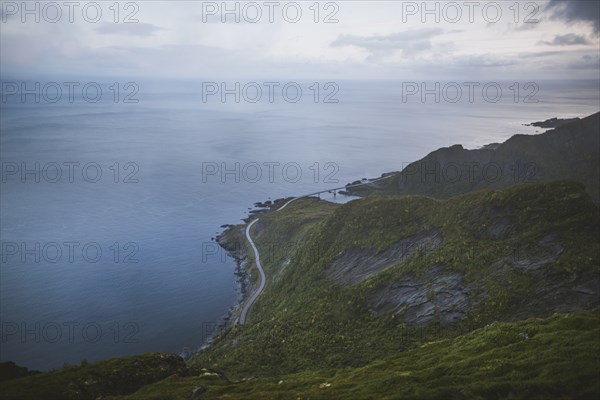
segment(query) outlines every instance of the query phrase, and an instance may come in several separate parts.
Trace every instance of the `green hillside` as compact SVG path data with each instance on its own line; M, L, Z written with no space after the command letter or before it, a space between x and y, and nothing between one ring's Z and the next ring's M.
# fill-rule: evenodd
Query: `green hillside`
M217 373L204 371L193 377L173 376L155 384L144 387L133 395L113 399L131 400L238 399L274 400L279 399L346 399L350 400L371 399L528 399L596 399L600 390L598 375L600 368L600 320L598 311L554 315L545 319L534 318L512 323L495 323L457 338L428 342L405 352L391 353L384 359L372 362L363 367L320 370L306 370L297 374L277 375L241 381L232 381Z
M494 321L507 321L598 307L599 269L598 210L580 184L569 181L522 185L499 191L480 191L443 200L420 197L374 196L337 206L311 199L297 201L281 212L272 212L262 216L253 233L268 275L267 288L250 313L249 324L225 330L208 351L197 356L191 365L215 368L235 378L264 376L314 369L358 367L388 355L406 350L425 341L458 335ZM278 246L282 248L291 243L290 251L272 251ZM322 216L328 213L328 217L319 221L312 212ZM237 235L238 226L230 234Z
M0 399L13 400L37 400L41 399L56 400L95 400L110 395L123 395L133 393L145 385L162 380L174 374L187 375L187 368L183 360L179 357L174 355L157 353L146 354L103 361L92 364L83 363L79 366L66 366L59 370L36 374L28 377L7 380L0 382Z
M522 183L555 180L571 180L583 183L596 204L600 204L600 112L579 120L575 120L538 135L515 135L502 144L473 150L464 149L461 145L438 149L423 158L408 165L393 177L372 185L347 188L348 192L361 195L374 194L418 194L441 198L487 188L497 189Z
M534 160L538 179L522 184L520 179L494 182L420 182L413 172L401 174L360 192L368 196L341 205L310 198L298 199L276 212L283 202L260 214L250 233L259 250L267 281L265 290L251 308L246 325L230 324L217 335L211 345L186 363L176 355L151 354L115 359L36 374L9 363L0 365L0 399L165 399L465 399L597 399L600 395L600 215L597 201L598 149L597 114L538 136L515 136L497 148L468 151L456 146L427 155L427 163L481 162L483 156L506 167L515 160ZM247 292L256 287L259 279L245 234L246 225L230 226L217 240L239 260L247 275Z

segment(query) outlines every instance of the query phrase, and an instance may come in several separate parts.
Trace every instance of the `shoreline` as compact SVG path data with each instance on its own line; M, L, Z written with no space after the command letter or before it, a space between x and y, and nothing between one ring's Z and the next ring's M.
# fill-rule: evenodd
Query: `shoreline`
M254 291L255 286L251 279L251 263L248 259L251 251L248 247L244 232L246 226L257 217L264 213L279 209L280 207L296 197L291 196L272 200L267 200L263 202L254 202L254 208L248 208L248 216L242 219L243 223L239 224L227 224L221 225L222 232L215 236L214 241L235 261L236 265L234 272L236 279L238 297L235 303L229 308L228 312L219 317L215 322L215 328L211 335L204 339L200 347L187 353L179 355L187 362L197 353L207 350L212 345L214 338L226 330L234 327L237 323L239 318L238 313ZM358 198L361 197L342 190L337 193L343 196L354 197ZM394 173L386 173L381 176L383 177ZM354 183L347 183L345 187L351 186Z
M251 277L250 263L248 259L248 252L246 240L243 231L248 223L263 213L275 210L281 205L295 197L288 197L254 203L254 208L248 208L248 216L242 219L243 224L222 224L223 231L215 237L215 242L236 262L235 272L238 296L236 302L229 309L227 313L218 318L215 322L215 329L209 337L204 339L200 347L183 358L187 361L192 358L195 353L208 349L213 342L214 338L224 331L236 325L239 318L238 313L255 289ZM521 125L539 127L548 130L556 128L573 121L580 120L580 118L565 119L556 117L544 121L525 123ZM360 186L366 178L347 183L344 189L337 192L342 196L364 197L360 189L356 191L355 186ZM403 171L389 171L382 173L379 177L370 179L375 182L386 179ZM494 145L498 146L502 143L493 143L482 147L484 148ZM239 229L242 233L236 234L235 229Z
M251 263L248 259L248 252L247 245L243 231L249 222L259 215L267 212L272 211L293 198L289 197L254 203L254 208L249 208L248 215L246 218L242 218L243 223L239 224L227 224L221 225L222 231L213 239L235 262L234 274L237 287L237 298L235 303L229 308L227 312L218 318L215 322L215 329L207 338L203 338L202 344L196 350L180 355L186 362L192 359L195 354L206 350L212 345L214 338L226 330L232 328L236 325L239 318L238 313L254 291L254 285L251 279Z

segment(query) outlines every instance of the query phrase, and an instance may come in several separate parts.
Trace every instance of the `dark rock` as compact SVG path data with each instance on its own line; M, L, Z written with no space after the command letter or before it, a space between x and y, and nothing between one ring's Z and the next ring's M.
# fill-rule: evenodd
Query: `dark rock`
M480 149L489 150L495 150L502 144L498 143L489 143L491 144L487 144L480 147Z
M465 319L468 307L468 295L469 291L462 275L458 272L449 270L445 265L439 264L426 269L424 278L413 277L386 285L375 290L370 297L376 312L381 313L391 312L403 318L407 323L418 325L432 323L438 318L441 325L446 325L459 322Z
M191 400L192 399L197 399L201 398L201 396L206 390L204 387L200 386L196 387L192 390Z
M534 122L530 124L524 124L524 126L533 126L543 128L556 128L567 124L575 121L579 121L581 119L579 118L562 119L556 118L553 118L543 121Z
M0 363L0 382L2 381L34 375L41 373L38 371L31 371L27 369L29 368L18 366L13 362L9 361Z
M551 265L558 257L562 253L563 249L553 235L547 235L536 244L527 246L522 250L517 258L512 261L512 263L517 269L532 270L542 269Z
M436 249L442 242L442 235L440 230L429 230L399 241L390 246L387 250L377 253L374 249L362 248L351 248L347 250L331 264L326 267L328 277L338 283L353 285L361 282L389 267L405 260L421 251L426 254Z
M254 206L258 208L270 208L272 205L273 204L272 201L268 200L264 202L258 202L254 203Z

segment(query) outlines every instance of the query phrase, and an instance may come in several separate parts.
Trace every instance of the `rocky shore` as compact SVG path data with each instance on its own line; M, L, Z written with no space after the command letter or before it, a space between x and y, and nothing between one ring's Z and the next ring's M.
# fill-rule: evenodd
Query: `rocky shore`
M547 120L543 121L534 122L529 124L524 124L524 126L531 126L548 129L555 128L559 127L572 122L580 120L580 118L569 118L563 119L555 117Z
M228 256L235 260L236 266L234 272L238 287L238 296L236 304L229 308L228 312L215 322L215 328L210 337L204 338L204 342L198 351L202 351L208 348L213 341L214 337L223 331L234 326L237 320L237 313L243 304L254 290L255 286L252 280L251 271L251 262L244 233L245 228L248 223L260 215L269 211L275 210L293 198L289 197L254 203L254 208L248 208L248 217L242 219L245 223L236 225L232 224L225 224L220 226L224 230L214 238L215 242L226 251ZM188 359L194 354L185 352L180 355L185 359Z

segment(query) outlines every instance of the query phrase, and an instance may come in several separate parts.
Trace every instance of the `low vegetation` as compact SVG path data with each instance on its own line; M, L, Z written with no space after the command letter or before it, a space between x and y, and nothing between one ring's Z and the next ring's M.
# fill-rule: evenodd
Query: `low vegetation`
M596 310L554 315L546 318L533 318L516 322L497 322L458 337L426 342L408 351L396 353L358 368L320 369L305 370L298 373L232 381L216 371L202 369L189 376L177 373L157 382L149 384L130 395L94 397L109 400L255 399L357 399L464 399L597 399L600 392L600 382L597 378L600 370L600 311ZM65 384L64 380L53 382L59 376L50 372L34 378L22 378L14 381L12 387L31 387L22 397L11 397L6 383L0 386L0 398L44 399L95 398L91 397L68 397L62 393L56 397L48 394L48 385ZM91 367L71 367L68 372L74 383L89 380ZM103 394L111 394L107 386Z
M508 321L599 306L597 288L599 272L598 210L580 184L569 182L555 182L523 185L498 191L487 190L439 200L422 197L375 196L336 206L324 206L314 198L292 203L287 210L264 214L252 234L262 254L270 254L273 244L296 243L292 251L275 254L262 260L268 274L267 288L250 313L248 325L233 327L221 333L209 351L199 354L192 362L193 367L208 367L223 371L234 379L257 377L296 372L362 366L392 354L408 350L427 341L459 335L495 321ZM407 324L403 314L394 310L377 312L372 297L392 283L414 279L428 285L426 273L432 265L444 265L444 270L461 275L469 295L464 317L454 324L446 324L438 315L426 324ZM327 277L328 266L349 249L374 249L379 253L403 238L432 229L440 230L443 241L433 252L422 251L407 259L392 265L358 284L346 286ZM311 217L310 209L315 209L320 218Z
M141 387L164 379L174 374L183 375L187 374L187 367L182 359L175 355L156 353L150 353L142 355L112 359L91 364L85 364L78 366L67 366L59 370L34 375L0 382L0 399L29 400L51 399L62 400L94 400L109 395L121 395L133 393Z
M581 183L564 181L522 184L507 189L477 191L442 200L421 196L371 196L339 206L312 198L297 200L280 212L270 211L261 215L251 234L257 244L267 276L267 287L253 307L246 326L230 326L219 334L210 348L197 354L187 365L175 355L151 354L104 361L0 382L0 399L232 399L389 399L402 398L443 399L462 398L527 399L566 398L594 399L600 397L600 314L599 305L600 225L598 209ZM233 242L251 265L253 255L243 243L243 226L231 227L220 240L232 246ZM340 265L350 263L352 268L334 270ZM344 279L347 273L358 279Z

